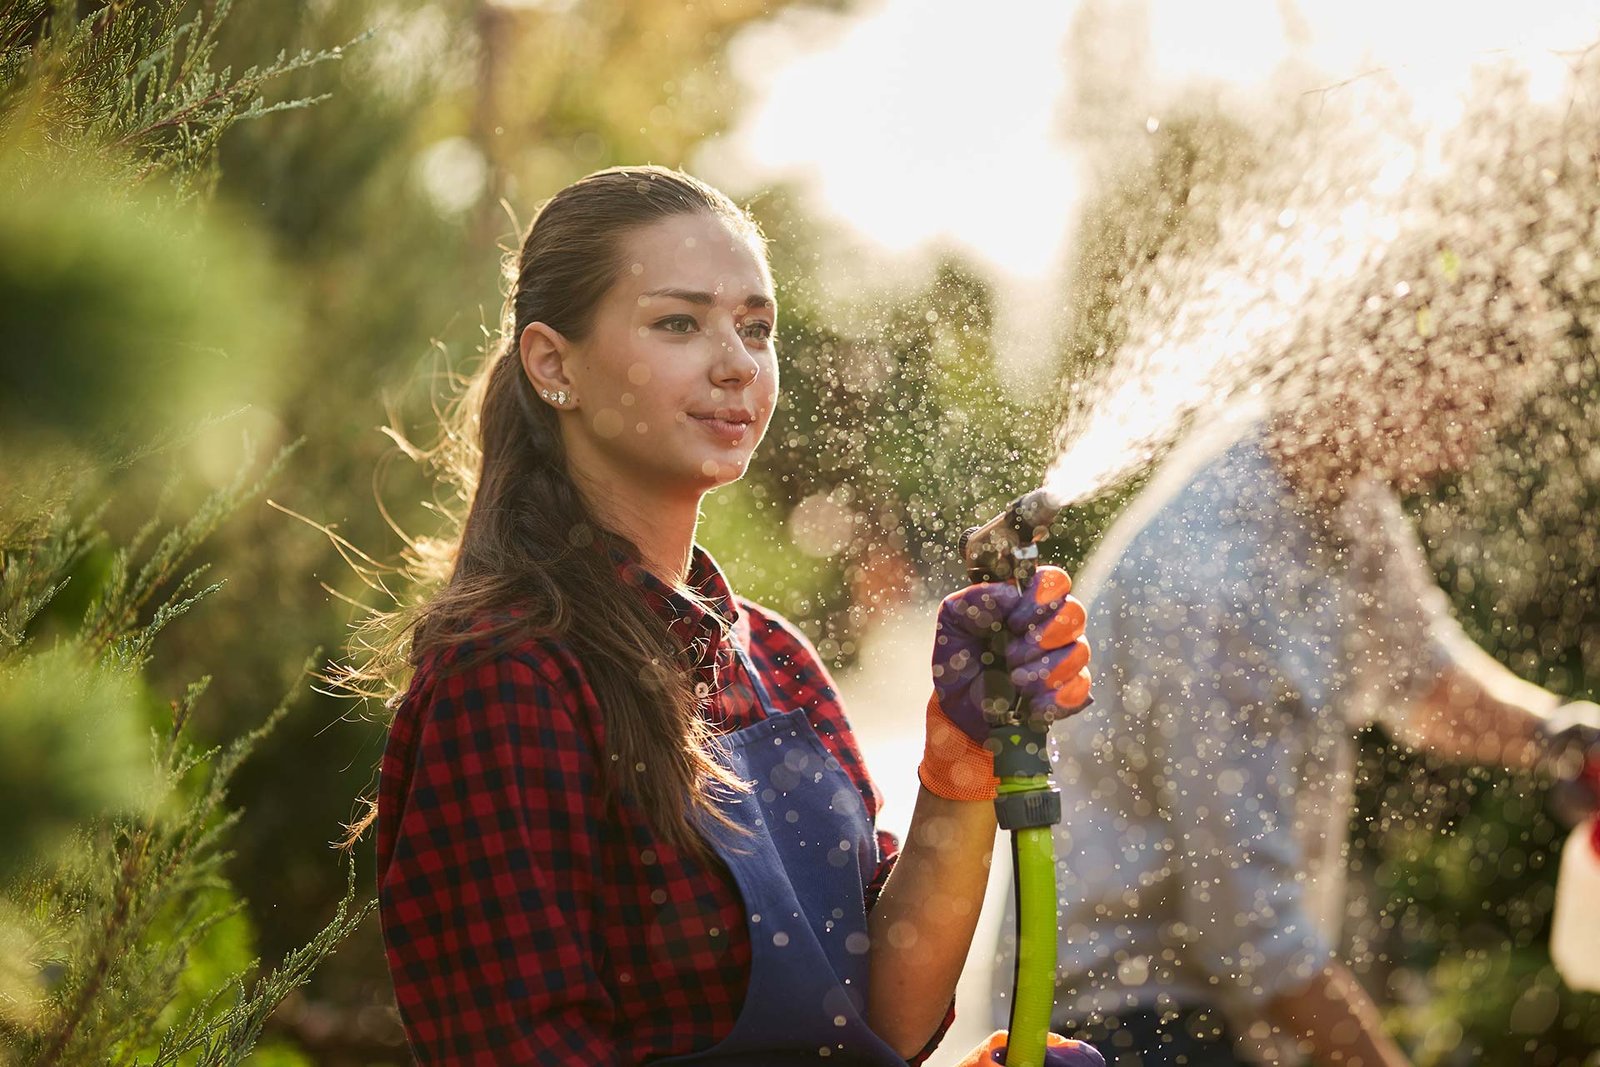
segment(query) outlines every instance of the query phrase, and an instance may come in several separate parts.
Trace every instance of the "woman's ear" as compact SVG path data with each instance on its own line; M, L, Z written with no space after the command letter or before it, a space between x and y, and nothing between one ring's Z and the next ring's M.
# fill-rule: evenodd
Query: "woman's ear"
M540 396L552 401L557 395L563 399L555 404L559 407L568 407L568 397L575 401L574 390L565 370L565 362L572 346L563 335L542 322L533 322L525 327L519 337L520 361L525 374Z

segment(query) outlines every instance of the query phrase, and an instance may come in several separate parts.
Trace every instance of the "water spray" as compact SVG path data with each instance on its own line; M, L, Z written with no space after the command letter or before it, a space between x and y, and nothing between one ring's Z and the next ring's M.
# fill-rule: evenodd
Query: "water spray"
M1009 1067L1043 1067L1053 1005L1057 949L1055 862L1052 827L1061 820L1061 795L1051 782L1046 730L1032 728L1006 666L1004 629L993 634L983 658L983 711L990 728L987 746L995 755L995 775L1000 779L995 804L999 826L1011 833L1017 927L1017 943L1007 1057ZM1038 546L1062 507L1046 490L1038 490L1015 499L993 520L964 532L959 546L971 583L1010 582L1020 590L1027 586L1037 566Z
M1600 201L1593 196L1592 115L1575 106L1564 116L1533 109L1519 91L1502 82L1497 93L1483 95L1455 130L1420 133L1381 85L1348 86L1263 132L1259 166L1180 191L1198 225L1186 232L1151 219L1158 242L1132 248L1116 284L1088 295L1113 309L1095 334L1115 345L1088 362L1056 440L1056 454L1038 490L1013 500L1000 515L962 535L961 550L970 581L1027 584L1037 566L1039 545L1059 511L1093 499L1146 469L1190 429L1251 431L1273 419L1301 447L1319 447L1332 411L1345 431L1405 433L1410 424L1472 407L1510 412L1519 401L1594 380L1569 354L1574 318L1544 294L1592 293L1600 268L1587 237L1600 229ZM1003 635L995 634L985 652L984 709L999 787L995 810L1012 839L1018 929L1008 1063L1041 1065L1053 1002L1057 950L1055 864L1051 827L1060 820L1060 796L1051 785L1045 732L1030 729L1004 665ZM1564 956L1600 986L1600 941L1590 905L1600 898L1600 825L1591 824L1568 848L1592 879L1571 878L1563 929L1584 935ZM1577 524L1580 495L1544 492L1544 514ZM1567 426L1592 425L1576 407Z

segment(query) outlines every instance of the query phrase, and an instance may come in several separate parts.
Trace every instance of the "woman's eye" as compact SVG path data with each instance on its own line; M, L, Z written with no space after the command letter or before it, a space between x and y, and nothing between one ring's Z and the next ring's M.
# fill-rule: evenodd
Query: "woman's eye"
M747 335L762 340L771 339L773 332L772 324L759 320L754 320L744 325Z
M697 322L690 316L671 316L657 322L657 326L670 332L681 333L692 332L697 326Z

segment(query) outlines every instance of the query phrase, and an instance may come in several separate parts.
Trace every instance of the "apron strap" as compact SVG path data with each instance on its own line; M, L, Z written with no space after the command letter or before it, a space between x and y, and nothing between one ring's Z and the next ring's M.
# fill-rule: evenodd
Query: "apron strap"
M729 633L728 639L733 648L741 666L756 695L763 713L763 718L772 718L776 713L773 703L767 688L756 670L750 656L741 644Z

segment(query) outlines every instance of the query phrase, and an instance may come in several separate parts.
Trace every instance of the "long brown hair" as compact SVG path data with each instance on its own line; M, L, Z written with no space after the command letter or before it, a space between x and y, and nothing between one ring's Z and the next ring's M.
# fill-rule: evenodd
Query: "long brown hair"
M487 654L534 635L564 640L577 657L601 707L609 798L620 792L636 800L659 838L701 855L706 847L693 825L695 810L730 826L713 801L712 792L747 788L708 753L709 732L692 687L690 654L673 640L663 619L622 578L608 548L640 563L637 546L596 520L568 470L555 410L538 399L519 359L519 337L528 324L541 321L572 341L585 339L597 307L624 267L620 244L629 233L664 219L703 212L720 219L765 256L765 243L754 221L722 193L691 176L657 166L609 168L586 176L557 193L536 215L506 273L511 283L496 351L441 416L443 434L434 449L421 450L390 428L404 452L431 465L467 508L456 537L408 540L403 573L423 591L415 605L369 613L351 644L354 663L339 667L335 680L347 690L393 702L403 694L404 678L431 653L469 642L487 641ZM370 802L366 815L351 827L352 843L376 815Z

